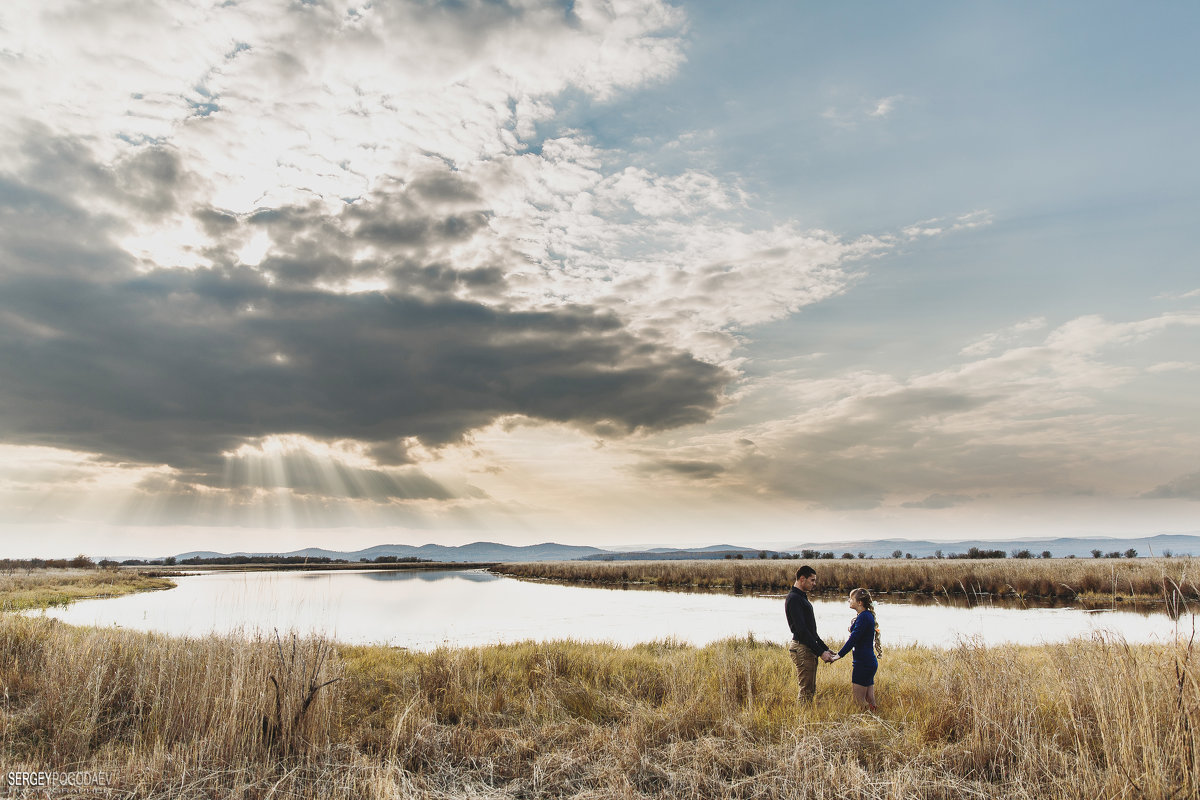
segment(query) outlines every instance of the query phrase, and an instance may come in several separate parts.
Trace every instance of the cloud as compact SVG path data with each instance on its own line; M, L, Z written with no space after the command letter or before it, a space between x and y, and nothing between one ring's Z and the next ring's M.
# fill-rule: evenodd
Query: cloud
M539 103L570 86L598 99L671 75L683 61L680 31L686 20L678 9L656 0L632 0L617 7L601 2L578 2L566 8L558 2L423 4L292 3L278 0L247 4L174 1L147 6L127 1L83 8L64 2L39 3L6 15L4 28L12 33L7 53L15 83L8 103L67 132L131 141L173 137L197 146L207 139L229 145L223 163L245 160L245 155L269 146L285 157L277 164L262 164L245 176L251 184L268 175L297 174L296 167L327 164L333 177L406 150L472 156L508 147L545 112ZM351 153L357 163L341 167L339 159ZM284 182L272 179L263 188L272 189Z
M1162 362L1148 366L1145 371L1152 373L1179 372L1191 372L1200 371L1200 363L1190 362L1171 361L1169 362Z
M635 456L651 464L685 452L688 460L721 464L725 469L712 478L707 490L729 497L756 497L835 509L870 509L894 502L906 508L950 508L986 494L994 498L1055 494L1069 497L1084 493L1129 496L1128 474L1175 463L1200 440L1193 416L1147 415L1123 409L1120 396L1144 373L1128 364L1151 337L1200 328L1200 315L1166 314L1141 320L1118 323L1087 315L1045 331L1043 320L1027 320L992 336L989 347L965 348L968 359L949 368L904 376L862 370L812 379L807 371L775 374L740 386L737 404L726 407L704 433L686 437L656 437L663 451L640 442ZM764 409L795 409L788 415L762 420ZM1151 493L1184 492L1185 479ZM1018 334L1024 340L1041 329L1036 341L1012 341ZM1148 449L1155 440L1171 444Z
M673 76L685 64L683 12L658 0L492 3L212 3L174 0L157 4L44 2L4 16L6 72L0 99L0 205L0 442L85 453L104 469L140 469L137 509L137 520L291 512L336 521L353 504L399 508L417 522L420 503L456 509L481 497L429 465L483 429L517 421L639 441L713 419L738 373L737 347L759 326L849 290L861 274L860 265L898 245L898 236L844 237L787 220L764 224L737 178L693 168L655 173L619 147L602 148L557 116L564 103L595 103ZM934 386L863 401L824 432L778 431L830 462L782 471L756 448L639 457L650 471L718 486L745 479L760 489L848 508L882 503L885 486L837 446L836 437L885 437L888 421L921 412L947 413L987 398ZM987 224L982 213L921 224L920 237ZM303 447L270 457L244 450L294 436ZM900 96L877 100L859 116L886 117Z
M4 435L8 442L50 444L101 453L115 459L209 469L219 454L250 438L281 432L378 442L412 435L433 446L458 440L471 429L510 413L624 432L703 422L717 407L728 373L684 353L634 338L609 314L571 305L552 312L512 312L453 299L427 300L397 293L332 294L303 288L282 288L247 270L202 270L158 271L111 281L28 276L1 281L0 301L9 315L41 320L54 334L35 338L11 327L0 330L0 397L5 408Z
M12 52L7 116L11 141L28 143L8 154L0 167L59 197L94 209L101 203L122 222L108 243L137 257L142 268L260 266L275 279L343 292L425 281L436 293L455 283L457 296L534 311L569 303L608 308L632 326L712 361L727 360L741 329L776 319L845 290L855 278L848 264L887 248L870 237L848 242L787 223L756 230L738 221L747 198L738 187L697 169L664 176L630 165L627 153L597 149L574 131L540 140L538 126L553 122L557 95L569 87L599 100L671 76L682 64L683 13L656 0L636 0L616 8L600 3L397 5L194 4L178 1L143 12L133 4L97 7L80 16L49 2L9 21L22 44ZM40 141L72 154L29 152ZM58 173L49 181L31 173L31 165ZM121 33L113 39L89 36L97 28Z
M885 117L890 115L895 108L898 102L905 98L901 95L895 95L882 98L876 102L874 109L868 112L868 115L872 117Z
M1200 297L1200 289L1197 289L1179 293L1163 293L1156 295L1154 299L1161 300L1167 300L1188 299Z
M722 465L714 462L694 460L663 460L639 465L639 470L648 473L662 473L695 480L709 480L719 476L726 470Z
M1026 334L1043 329L1047 323L1044 317L1038 317L1023 321L1001 331L989 333L960 350L960 355L971 357L978 357L985 356L1002 346L1010 346L1023 338Z
M682 63L679 11L658 1L632 2L617 10L595 3L417 5L161 4L149 9L122 3L71 11L50 2L4 20L19 44L9 55L8 93L0 99L10 146L0 158L0 197L7 210L0 232L0 395L7 410L0 439L98 453L108 460L170 465L183 483L268 488L280 482L224 455L249 442L280 434L361 441L381 463L403 464L411 455L408 439L430 448L454 442L501 417L522 416L619 435L701 422L716 409L730 373L659 336L646 336L593 295L558 291L556 279L531 281L527 247L509 234L518 220L530 221L529 184L514 163L544 178L587 169L588 152L569 138L524 155L555 95L570 86L598 99L668 76ZM729 208L735 195L701 172L668 177L623 167L594 172L600 215L662 224L706 206ZM300 453L277 464L296 494L325 494L339 483L373 497L446 497L414 473L359 465L319 476ZM571 186L546 184L553 204L571 197ZM558 258L555 268L587 271Z
M44 163L35 159L23 174L10 174L0 186L8 212L0 223L0 396L6 409L2 435L8 443L45 444L213 475L222 453L256 437L287 433L323 438L351 438L382 445L409 436L433 446L458 441L471 429L512 414L623 433L703 422L716 409L730 373L670 345L637 336L611 310L570 303L523 310L495 300L506 279L502 266L456 257L455 249L487 236L473 186L442 172L424 174L330 215L315 206L278 208L236 215L201 206L193 212L207 244L198 251L211 266L166 269L134 258L117 243L126 226L83 206L70 177L38 187ZM85 147L69 142L48 145L45 154L71 153L73 169L125 203L127 183L87 158ZM266 232L271 246L256 267L240 264L235 254L255 232ZM150 169L134 180L178 186L178 171ZM379 291L351 292L354 280L379 280Z
M1200 472L1184 475L1157 487L1140 495L1140 497L1148 499L1177 499L1200 500Z
M104 477L104 469L94 462L91 455L52 448L36 447L12 447L0 445L0 491L17 492L40 490L46 483L59 483L75 485L85 485L100 482Z
M905 508L934 509L942 509L954 507L971 501L972 497L964 495L934 493L920 501L906 502L899 504Z
M899 104L908 99L902 94L896 94L872 100L861 99L849 106L831 106L820 113L821 118L840 128L851 129L858 127L861 123L871 123L886 119L893 113Z
M984 210L972 212L951 218L947 217L934 218L917 223L902 229L903 235L910 239L934 236L986 227L992 224L993 220L991 212Z
M541 152L492 161L469 173L492 201L491 230L522 258L523 266L509 273L508 297L531 308L566 299L609 307L637 329L653 332L714 361L728 359L739 331L773 320L845 291L855 280L854 263L885 251L892 245L874 236L847 241L826 232L805 230L790 222L763 229L744 226L738 219L744 196L707 174L693 170L674 175L657 175L625 166L622 153L601 150L574 136L545 141Z

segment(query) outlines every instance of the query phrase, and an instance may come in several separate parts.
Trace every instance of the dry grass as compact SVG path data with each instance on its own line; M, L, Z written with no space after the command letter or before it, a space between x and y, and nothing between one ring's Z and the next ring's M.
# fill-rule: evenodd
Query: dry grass
M1188 602L1200 601L1200 560L1189 558L1147 558L1139 559L847 560L820 560L807 562L817 570L820 583L818 593L845 593L860 585L876 592L895 592L974 597L981 596L1072 599L1107 603L1122 599L1161 600L1177 587ZM603 585L644 584L657 587L786 592L790 587L800 560L727 560L598 562L548 562L505 564L493 567L491 571L517 577Z
M798 706L792 668L781 646L742 638L699 648L667 642L628 648L567 642L413 652L377 647L338 647L318 639L172 638L153 634L75 628L47 619L0 616L0 733L6 770L108 770L120 796L150 797L711 798L1002 798L1195 797L1200 766L1200 697L1195 660L1189 645L1132 646L1098 639L1036 648L963 646L949 652L916 648L891 650L880 664L878 717L853 713L846 665L821 667L816 705L809 711Z
M0 575L0 611L14 611L67 605L75 600L97 597L114 597L136 592L173 588L176 584L168 578L126 570L108 569L47 569Z

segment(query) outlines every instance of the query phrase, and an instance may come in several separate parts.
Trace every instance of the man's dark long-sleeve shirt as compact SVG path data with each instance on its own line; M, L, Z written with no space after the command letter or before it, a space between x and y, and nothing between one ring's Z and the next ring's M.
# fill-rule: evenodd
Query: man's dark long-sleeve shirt
M785 600L785 613L793 639L806 647L815 654L819 656L829 649L817 634L814 612L806 593L793 586Z

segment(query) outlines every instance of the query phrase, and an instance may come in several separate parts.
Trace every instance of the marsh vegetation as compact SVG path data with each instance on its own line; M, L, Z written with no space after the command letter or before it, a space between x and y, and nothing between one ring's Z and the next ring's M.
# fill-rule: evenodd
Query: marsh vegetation
M78 568L67 567L63 568L16 569L0 570L0 611L17 611L67 605L77 600L88 598L115 597L137 592L172 588L176 585L170 578L159 573L117 569Z
M1189 558L1148 558L1140 559L1013 559L969 560L951 559L827 560L812 562L821 580L817 594L844 594L860 585L880 594L914 594L967 598L1064 599L1097 606L1133 599L1140 601L1174 600L1175 604L1200 602L1200 560ZM662 588L693 588L714 590L783 593L790 588L798 562L765 560L699 560L695 561L553 562L503 564L492 567L493 572L523 578L600 585L647 585Z

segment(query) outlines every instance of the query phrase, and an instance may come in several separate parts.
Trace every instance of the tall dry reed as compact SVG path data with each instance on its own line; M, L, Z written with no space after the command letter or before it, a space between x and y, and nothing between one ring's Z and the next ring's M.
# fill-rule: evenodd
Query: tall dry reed
M164 758L174 766L166 771L174 777L211 773L210 783L223 789L223 776L234 776L252 764L286 764L309 752L330 748L337 684L311 689L340 676L340 663L322 639L245 640L235 635L189 639L108 629L79 629L48 619L0 616L0 683L3 687L2 733L8 761L59 768L99 762L114 765L129 790L140 791L159 783Z
M641 583L661 587L786 592L792 584L797 566L806 562L817 570L820 582L818 592L847 592L862 585L875 591L957 596L988 596L1034 598L1117 598L1164 599L1164 585L1178 587L1184 598L1194 602L1200 598L1200 560L1191 558L1143 559L842 560L723 560L602 562L582 561L501 564L491 571L516 577L612 585Z

